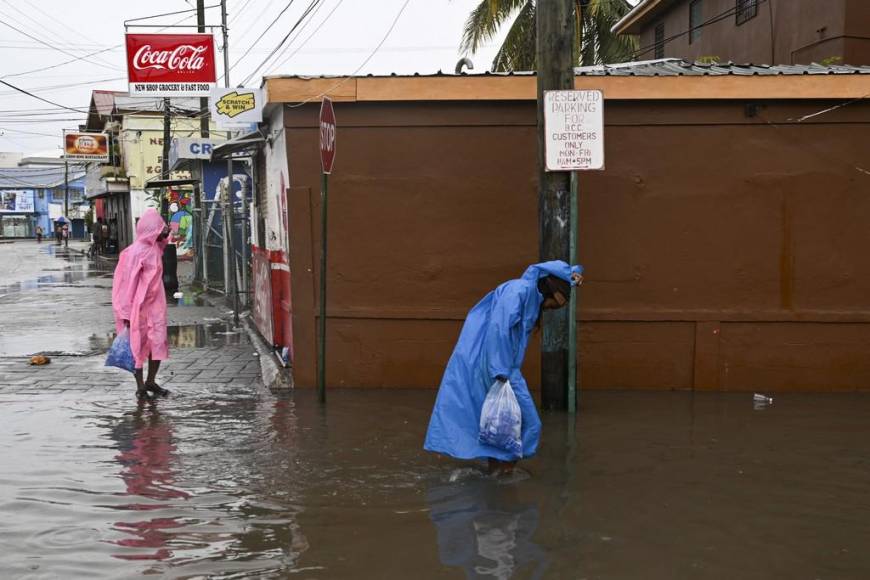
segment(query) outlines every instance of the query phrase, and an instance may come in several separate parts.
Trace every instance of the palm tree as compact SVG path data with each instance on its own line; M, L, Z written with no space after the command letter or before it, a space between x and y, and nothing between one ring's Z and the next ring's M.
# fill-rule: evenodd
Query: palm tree
M536 0L481 0L479 5L473 10L466 21L460 49L472 55L486 42L495 37L501 27L513 17L513 22L492 64L492 71L536 70ZM637 37L616 35L609 29L633 7L625 0L575 0L575 26L574 61L580 65L631 61L638 46Z

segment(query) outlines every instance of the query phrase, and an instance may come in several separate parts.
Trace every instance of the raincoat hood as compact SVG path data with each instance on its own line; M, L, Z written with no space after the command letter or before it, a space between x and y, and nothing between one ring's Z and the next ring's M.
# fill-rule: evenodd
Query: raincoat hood
M532 265L528 267L522 277L523 280L528 280L536 282L541 278L551 275L570 283L573 287L575 285L571 278L571 274L582 274L584 268L580 265L572 266L561 260L555 260Z
M136 228L136 242L148 245L154 245L166 225L165 221L155 209L149 208L143 213L138 222Z

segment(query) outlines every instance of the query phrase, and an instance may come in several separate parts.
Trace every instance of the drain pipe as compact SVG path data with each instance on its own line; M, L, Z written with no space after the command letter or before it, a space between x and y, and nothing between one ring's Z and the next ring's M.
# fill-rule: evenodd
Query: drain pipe
M466 57L462 57L457 63L455 67L455 74L459 75L463 73L463 66L467 67L470 71L474 69L473 63L470 58Z

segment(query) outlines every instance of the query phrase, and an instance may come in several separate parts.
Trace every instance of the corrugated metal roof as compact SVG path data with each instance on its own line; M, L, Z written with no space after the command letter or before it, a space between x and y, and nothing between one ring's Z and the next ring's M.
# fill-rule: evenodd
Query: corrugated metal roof
M859 66L839 65L829 66L817 64L803 65L766 65L723 63L705 64L673 58L575 68L575 74L579 76L721 76L725 75L746 76L770 76L870 74L870 66Z
M64 184L64 174L65 170L63 166L58 167L45 166L34 168L0 168L0 188L13 189L32 189L53 188ZM72 182L84 176L86 171L78 167L74 169L71 165L69 172L69 181Z

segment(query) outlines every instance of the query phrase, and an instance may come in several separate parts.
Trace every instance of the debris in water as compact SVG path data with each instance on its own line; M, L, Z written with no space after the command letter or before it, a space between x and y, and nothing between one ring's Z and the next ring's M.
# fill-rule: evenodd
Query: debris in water
M753 401L755 402L767 404L773 404L773 398L759 393L755 393L753 397Z
M48 357L43 355L35 355L30 358L29 365L40 366L49 364L52 360Z

